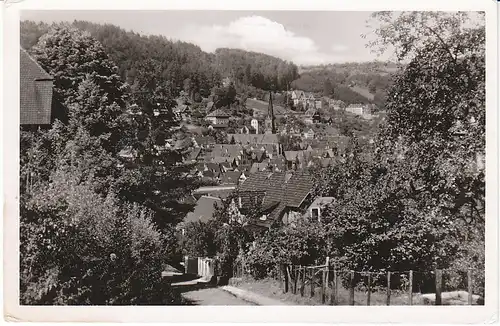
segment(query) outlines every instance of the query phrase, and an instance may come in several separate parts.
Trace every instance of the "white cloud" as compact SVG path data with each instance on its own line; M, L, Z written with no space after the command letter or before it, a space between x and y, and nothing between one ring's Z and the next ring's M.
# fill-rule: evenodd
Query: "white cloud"
M221 47L236 48L252 51L261 52L272 55L277 56L286 60L291 60L297 64L318 64L345 60L344 58L320 51L318 47L313 40L307 37L297 35L291 31L288 30L281 24L261 16L248 16L239 18L231 22L227 25L197 26L191 26L184 29L178 34L180 39L192 42L198 45L205 51L212 52L216 49Z

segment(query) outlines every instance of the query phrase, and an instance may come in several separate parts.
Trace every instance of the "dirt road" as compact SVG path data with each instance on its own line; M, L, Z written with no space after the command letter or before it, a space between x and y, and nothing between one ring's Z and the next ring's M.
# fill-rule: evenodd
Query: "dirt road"
M187 300L193 305L254 305L254 304L240 299L233 295L219 288L208 288L198 290L190 291L182 293L182 296Z

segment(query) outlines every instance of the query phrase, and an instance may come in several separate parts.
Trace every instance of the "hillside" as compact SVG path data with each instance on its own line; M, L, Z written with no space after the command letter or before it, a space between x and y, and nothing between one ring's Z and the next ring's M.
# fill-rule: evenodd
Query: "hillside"
M217 49L214 54L202 51L200 47L190 43L170 40L163 36L146 36L109 24L98 24L85 21L75 21L70 24L79 29L87 31L101 43L110 57L117 64L120 76L130 84L134 83L136 72L146 65L155 65L158 72L172 82L178 91L184 90L194 99L209 95L213 87L219 86L224 77L232 77L240 90L242 85L267 90L271 89L284 90L289 83L298 77L297 66L290 62L265 54L232 49ZM38 23L24 20L21 24L21 46L27 50L36 44L41 36L46 33L50 26L44 23Z
M329 81L332 85L334 97L343 101L348 104L359 103L372 103L376 104L380 107L384 107L385 98L387 91L391 85L394 75L400 70L401 65L390 62L386 62L374 61L375 62L353 63L344 63L313 66L301 66L299 69L300 77L292 83L292 87L312 92L321 93L325 93L325 82Z

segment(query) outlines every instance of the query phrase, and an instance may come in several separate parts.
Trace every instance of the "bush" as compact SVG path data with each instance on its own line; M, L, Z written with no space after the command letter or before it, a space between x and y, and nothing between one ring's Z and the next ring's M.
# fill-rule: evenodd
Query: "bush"
M270 276L275 270L279 264L312 265L319 263L324 263L326 256L326 245L323 235L323 228L320 224L306 221L301 221L295 225L286 226L279 229L271 230L255 240L245 257L245 263L253 277L258 279Z
M167 289L162 283L161 275L165 250L163 236L152 223L149 211L137 205L120 206L112 192L104 198L95 193L89 183L78 184L70 172L63 173L59 172L48 187L38 189L32 198L23 198L21 205L21 233L20 300L21 304L74 305L111 305L158 304L173 301L172 293L164 293Z

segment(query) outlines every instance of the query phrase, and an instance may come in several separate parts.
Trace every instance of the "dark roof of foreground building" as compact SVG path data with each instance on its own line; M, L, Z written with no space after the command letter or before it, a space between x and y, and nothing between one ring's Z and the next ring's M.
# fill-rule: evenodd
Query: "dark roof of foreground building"
M306 173L276 172L257 172L253 174L239 186L238 191L243 203L255 203L255 197L259 197L262 208L269 207L274 207L269 216L272 220L278 218L286 207L290 207L297 208L301 206L304 201L311 192L314 186L313 177Z
M53 79L25 50L21 49L20 52L20 125L46 125L51 123L52 98L53 94Z

